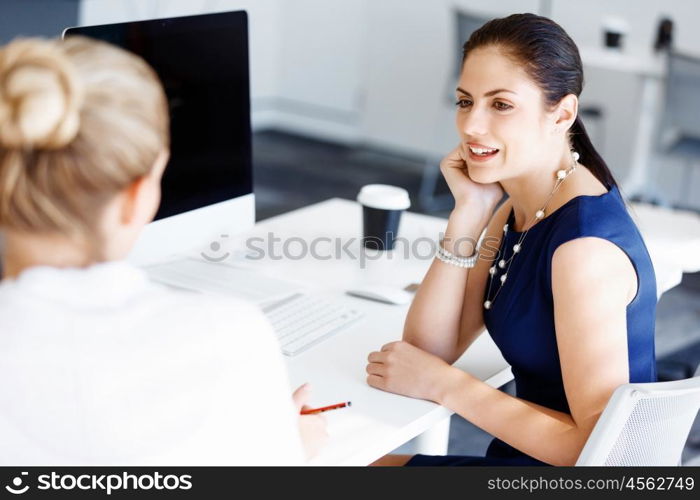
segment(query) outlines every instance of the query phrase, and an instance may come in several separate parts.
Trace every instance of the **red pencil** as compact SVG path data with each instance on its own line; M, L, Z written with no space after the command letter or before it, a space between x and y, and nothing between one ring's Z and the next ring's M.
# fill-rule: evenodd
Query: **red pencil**
M335 404L328 406L312 409L301 410L300 414L303 415L315 414L346 407L351 406L351 402L349 401Z

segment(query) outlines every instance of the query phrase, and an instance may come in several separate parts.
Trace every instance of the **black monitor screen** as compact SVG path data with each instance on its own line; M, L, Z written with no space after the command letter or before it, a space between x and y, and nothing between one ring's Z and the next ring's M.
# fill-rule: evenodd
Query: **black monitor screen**
M151 65L160 77L169 101L171 125L171 156L162 181L162 201L155 218L159 219L252 193L252 174L247 15L245 11L231 12L67 29L66 36L83 35L109 42L139 55Z

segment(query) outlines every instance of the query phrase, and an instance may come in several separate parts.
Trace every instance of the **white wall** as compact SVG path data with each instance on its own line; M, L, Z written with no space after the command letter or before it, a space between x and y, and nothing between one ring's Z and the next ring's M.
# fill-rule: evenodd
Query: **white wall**
M680 51L700 52L700 32L697 28L697 24L700 19L700 3L692 0L553 0L551 17L559 23L580 46L600 46L602 39L602 20L611 16L623 18L629 25L629 32L625 46L625 51L634 54L646 54L650 52L656 37L656 31L659 20L663 17L670 16L674 22L674 43Z
M274 127L347 143L364 143L404 154L439 156L453 147L457 139L453 124L454 108L448 97L454 85L453 65L456 54L453 11L455 7L488 17L526 11L535 12L548 3L537 0L128 0L83 0L81 23L88 24L239 9L247 9L250 20L251 76L253 124L256 128ZM681 50L700 53L700 32L695 25L700 16L700 4L691 0L551 0L551 16L565 28L580 48L600 47L602 19L612 16L625 17L630 27L624 52L640 56L650 54L660 16L668 15L675 20L675 43ZM632 156L632 142L639 113L639 78L628 73L599 69L585 65L586 83L581 99L582 105L594 104L604 109L602 153L621 182L627 176ZM681 170L675 161L656 156L652 161L664 192L672 201L680 185L676 179ZM697 189L700 193L700 175L696 176Z
M572 0L554 0L552 4L552 18L564 27L579 47L601 46L602 40L602 23L605 18L612 16L625 19L629 26L629 32L625 41L624 53L637 57L647 57L652 51L658 23L661 18L667 16L674 20L674 45L680 51L700 55L700 31L696 26L700 16L700 3L692 0L587 0L584 8L574 8ZM624 180L629 170L633 136L640 112L640 81L637 76L622 72L585 67L586 84L581 101L600 105L605 111L604 126L606 133L602 153L619 180ZM659 194L670 202L689 203L679 198L683 185L682 175L684 162L655 152L650 159L650 174ZM696 193L695 207L700 208L697 193L700 193L700 168L696 168L697 172L692 180L691 192Z
M368 68L365 91L366 96L362 125L362 137L371 144L408 153L440 155L454 148L458 138L454 125L453 93L456 82L454 75L454 62L460 55L456 48L456 23L452 9L457 7L481 16L498 16L525 9L536 9L538 1L532 0L468 1L430 0L382 0L371 4L368 19L368 38L371 49L366 55Z
M83 0L79 24L86 25L244 9L248 12L249 20L252 120L253 128L278 127L329 139L350 142L358 141L360 115L359 108L362 97L363 62L361 57L368 49L363 27L366 23L365 0Z
M354 142L358 140L362 91L365 80L363 60L368 50L366 34L367 0L283 0L278 3L279 28L277 52L278 69L277 92L276 97L264 104L265 109L274 111L275 125L320 137L348 142Z

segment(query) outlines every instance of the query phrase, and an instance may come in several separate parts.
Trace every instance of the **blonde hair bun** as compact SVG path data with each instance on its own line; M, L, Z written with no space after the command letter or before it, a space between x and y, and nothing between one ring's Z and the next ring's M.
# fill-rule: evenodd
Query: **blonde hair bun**
M76 75L73 66L56 42L36 39L30 40L16 40L0 51L0 145L12 149L59 149L71 143L76 136L80 127L80 112L83 100L83 90Z

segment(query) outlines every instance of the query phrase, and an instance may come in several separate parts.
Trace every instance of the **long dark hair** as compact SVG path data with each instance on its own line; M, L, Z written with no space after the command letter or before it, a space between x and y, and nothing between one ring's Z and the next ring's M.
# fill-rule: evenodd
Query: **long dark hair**
M581 59L577 46L564 30L555 22L547 18L529 13L524 13L491 20L474 32L463 47L462 65L470 52L477 48L487 46L497 46L504 50L505 54L520 64L531 78L543 92L547 106L554 106L565 96L569 94L580 95L583 88L584 79ZM581 162L609 189L617 184L609 168L592 143L579 116L578 116L569 131L573 148L579 153Z

